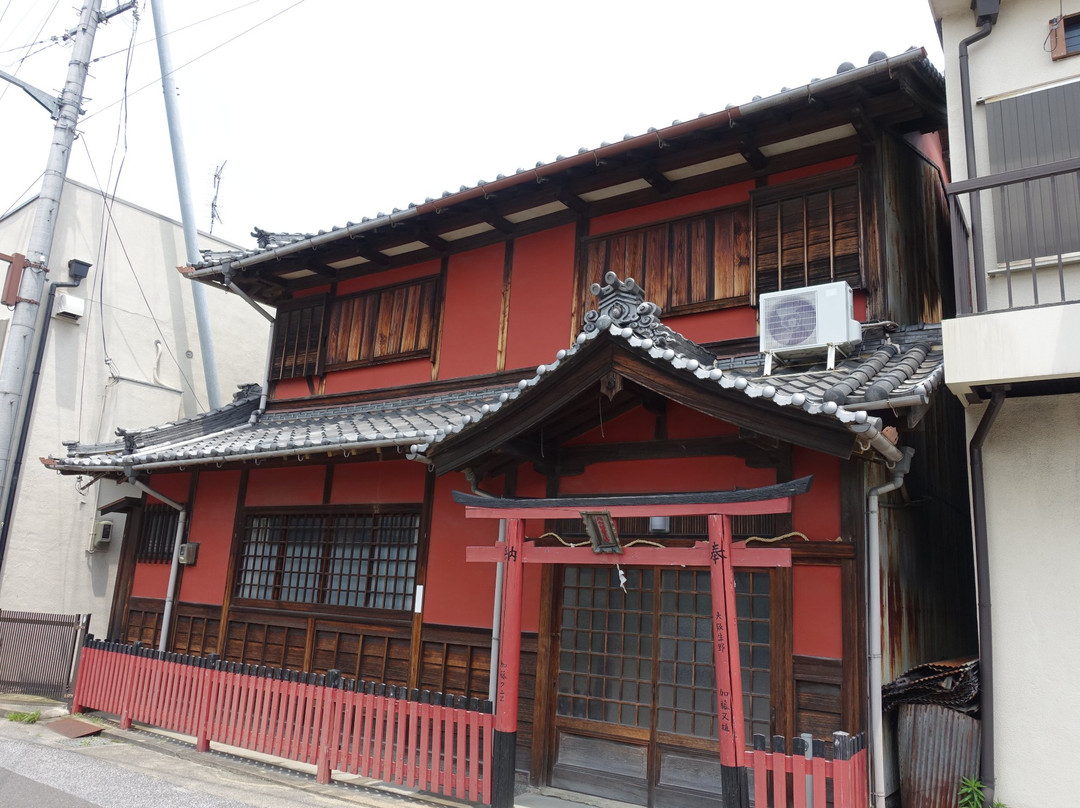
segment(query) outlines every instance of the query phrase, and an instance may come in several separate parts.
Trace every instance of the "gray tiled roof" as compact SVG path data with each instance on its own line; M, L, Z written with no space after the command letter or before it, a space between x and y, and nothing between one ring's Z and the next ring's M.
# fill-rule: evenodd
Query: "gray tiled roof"
M669 364L672 373L682 373L716 385L717 394L737 393L843 423L867 444L880 436L883 424L873 411L926 405L944 377L940 326L869 328L859 353L840 361L831 371L821 364L788 368L764 377L761 356L721 359L662 323L657 306L643 301L643 292L632 280L620 281L609 272L605 286L596 288L598 309L588 312L584 328L571 348L559 351L553 360L516 384L354 404L346 406L257 413L259 387L246 387L231 405L196 418L123 434L124 439L113 444L89 446L69 445L67 457L49 459L48 464L60 470L85 472L152 469L391 447L417 459L434 445L475 425L504 406L526 406L530 389L557 381L560 367L569 364L586 345L603 335L623 343L629 350Z
M203 260L192 264L197 270L228 265L232 262L264 255L269 256L284 248L307 243L320 244L380 226L392 225L416 213L422 206L410 201L405 208L393 208L389 214L381 211L372 217L365 216L358 222L351 221L317 233L271 232L256 227L251 234L257 241L257 247L248 250L221 252L204 251ZM877 65L886 63L913 64L931 83L944 89L944 78L918 47L911 47L903 54L890 58L880 50L870 54L865 66L857 66L851 62L843 62L837 67L835 76L828 79L856 82ZM539 161L528 167L520 167L512 174L498 174L492 179L480 179L473 185L461 185L457 191L444 190L439 197L426 197L424 205L437 204L445 207L460 195L517 177L525 181L533 181L537 171L572 161L574 157L595 151L596 147L583 146L573 155L559 155L550 161ZM802 104L823 79L813 78L804 86L792 88L784 87L777 93L767 96L756 95L747 103L738 105L728 104L724 110L738 109L742 116L752 113L757 106L767 106L774 101L786 97L797 98ZM651 127L645 133L625 134L620 141L624 144L641 137L662 138L665 128ZM605 149L619 145L619 141L609 143L605 141L597 148ZM676 127L691 122L674 119L669 126ZM702 111L696 118L703 119L710 117Z

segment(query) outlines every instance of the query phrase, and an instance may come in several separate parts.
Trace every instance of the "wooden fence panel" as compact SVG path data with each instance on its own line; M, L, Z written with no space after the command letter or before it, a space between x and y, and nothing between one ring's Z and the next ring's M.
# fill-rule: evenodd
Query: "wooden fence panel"
M491 803L491 738L493 726L490 704L421 691L342 679L337 671L315 675L154 651L148 648L88 640L74 691L73 711L102 710L119 716L122 729L136 721L193 736L200 752L216 742L316 765L318 781L327 783L336 769L462 799Z
M834 760L826 759L824 742L816 739L810 744L803 738L793 738L791 755L785 754L785 739L779 735L773 738L771 752L768 739L761 735L754 735L754 748L746 753L747 762L754 774L754 803L757 808L869 808L866 767L867 759L863 735L851 736L841 731L833 734ZM829 801L829 785L831 781L833 797Z

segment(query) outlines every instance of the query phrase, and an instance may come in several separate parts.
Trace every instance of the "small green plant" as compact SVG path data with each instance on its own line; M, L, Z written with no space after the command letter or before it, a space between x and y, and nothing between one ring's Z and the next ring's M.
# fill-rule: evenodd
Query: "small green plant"
M33 724L37 722L40 717L40 711L26 712L18 712L12 711L7 714L7 720L25 724Z
M985 786L983 782L977 778L962 777L960 783L958 794L959 798L959 808L984 808L985 802L984 790ZM995 799L991 808L1008 808L1005 804Z

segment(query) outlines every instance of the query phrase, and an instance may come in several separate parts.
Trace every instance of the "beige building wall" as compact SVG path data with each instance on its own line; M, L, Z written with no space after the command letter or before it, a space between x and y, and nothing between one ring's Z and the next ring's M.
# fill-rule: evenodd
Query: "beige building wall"
M1075 535L1080 519L1080 393L1007 398L984 446L993 647L996 799L1011 808L1071 808L1078 800L1061 776L1062 755L1080 746L1080 691L1075 678L1080 666L1080 589L1075 576L1080 567L1080 544ZM969 440L988 406L968 399L974 385L1078 378L1080 369L1080 255L1065 256L1066 303L957 318L943 323L947 384L967 407ZM1001 3L999 19L988 38L969 46L977 174L990 174L985 103L1080 79L1080 55L1053 62L1048 49L1049 20L1061 14L1080 13L1080 0L1011 0ZM957 181L967 177L958 56L959 42L977 31L969 0L931 0L931 8L941 20L948 86L952 178ZM989 255L988 299L991 310L1007 308L1004 267L996 261L991 198L984 197L984 241ZM1030 268L1013 268L1014 306L1029 304ZM1052 268L1037 270L1052 288L1057 283L1056 259Z
M994 653L996 797L1011 808L1074 808L1077 799L1061 778L1061 754L1080 747L1080 692L1075 674L1080 668L1080 586L1075 578L1080 567L1080 541L1076 540L1080 516L1080 394L1006 400L984 447ZM969 432L974 432L985 406L968 408Z
M0 572L0 609L92 614L91 631L105 635L124 523L124 515L97 516L100 505L140 492L132 487L60 476L43 468L38 458L64 452L62 441L105 442L116 440L116 427L137 428L188 417L208 408L191 287L175 268L186 262L181 223L116 199L107 207L97 190L69 181L65 187L50 262L50 281L68 281L67 260L77 257L94 265L80 287L63 292L84 302L85 314L77 320L52 317L8 545ZM239 297L211 289L207 294L223 402L227 403L240 384L262 381L270 324ZM32 202L0 222L0 253L25 252L34 213ZM89 537L98 518L114 522L113 539L109 547L87 553ZM235 249L234 245L201 234L200 247L217 250ZM6 323L12 312L0 307L0 322Z

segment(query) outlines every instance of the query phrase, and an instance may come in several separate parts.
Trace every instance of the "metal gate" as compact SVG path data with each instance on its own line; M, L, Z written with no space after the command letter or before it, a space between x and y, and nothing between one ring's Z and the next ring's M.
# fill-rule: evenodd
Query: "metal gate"
M65 615L8 611L0 610L0 692L30 694L42 696L61 697L70 694L77 652L82 644L82 637L89 627L90 614Z

